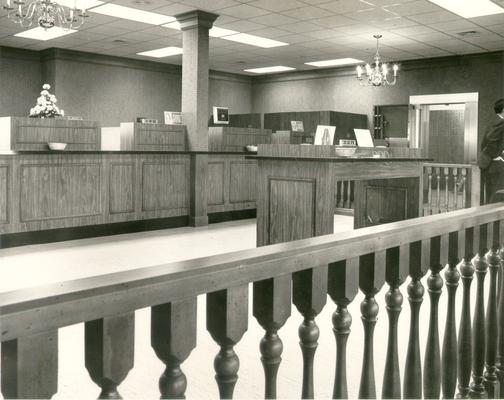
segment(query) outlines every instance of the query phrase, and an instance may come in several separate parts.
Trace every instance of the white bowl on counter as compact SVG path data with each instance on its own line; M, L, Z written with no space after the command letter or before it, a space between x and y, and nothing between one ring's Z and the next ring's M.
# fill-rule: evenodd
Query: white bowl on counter
M49 142L47 143L50 150L65 150L67 143L59 142Z

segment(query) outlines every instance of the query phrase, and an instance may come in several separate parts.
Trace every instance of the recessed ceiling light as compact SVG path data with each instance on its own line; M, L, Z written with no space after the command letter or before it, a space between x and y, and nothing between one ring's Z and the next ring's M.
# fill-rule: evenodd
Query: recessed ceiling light
M325 60L321 61L307 62L305 64L318 67L340 66L347 65L362 63L364 62L361 60L356 59L352 58L342 58L340 59Z
M504 9L493 2L489 0L480 0L476 1L472 0L428 0L431 2L443 8L464 18L472 18L482 16L504 13Z
M209 31L209 36L219 38L226 36L238 34L239 32L215 26L213 26ZM178 21L174 21L167 24L164 24L163 27L179 30L181 29L180 24Z
M295 68L283 66L270 66L272 67L267 67L248 69L243 70L247 72L259 74L265 73L282 72L286 71L295 70Z
M132 8L110 3L107 3L95 8L91 10L92 12L110 16L144 23L154 25L159 25L166 24L175 20L175 18L161 14Z
M249 34L243 33L238 33L238 34L226 36L222 37L222 39L233 41L246 44L264 48L270 48L274 47L285 46L289 44L286 43Z
M169 46L171 47L166 47L152 50L148 51L142 52L137 53L137 55L148 56L148 57L161 58L176 55L182 54L183 51L182 48Z
M68 29L64 29L60 27L54 27L47 30L41 27L37 27L32 29L15 34L14 36L19 37L37 40L45 41L64 36L77 32L77 30Z

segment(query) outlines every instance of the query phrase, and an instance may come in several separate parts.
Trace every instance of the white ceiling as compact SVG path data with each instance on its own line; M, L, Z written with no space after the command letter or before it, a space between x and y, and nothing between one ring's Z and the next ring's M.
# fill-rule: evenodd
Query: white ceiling
M210 60L212 69L244 74L243 69L279 65L284 65L303 70L316 68L303 64L305 62L348 57L369 61L375 53L375 41L372 36L378 32L383 35L380 45L380 53L385 60L394 61L504 50L504 14L468 19L464 19L425 0L189 0L174 1L166 0L114 0L113 3L172 16L179 13L195 9L207 10L220 15L215 24L219 27L252 34L289 43L289 46L265 49L217 38L210 38ZM182 55L158 59L135 55L136 53L168 46L182 46L181 33L177 30L91 13L85 24L77 33L44 42L12 36L24 30L6 18L5 11L0 12L0 45L36 50L54 47L125 57L152 60L175 64L181 64ZM458 33L476 30L475 34L462 36ZM504 6L504 0L493 0L498 4Z

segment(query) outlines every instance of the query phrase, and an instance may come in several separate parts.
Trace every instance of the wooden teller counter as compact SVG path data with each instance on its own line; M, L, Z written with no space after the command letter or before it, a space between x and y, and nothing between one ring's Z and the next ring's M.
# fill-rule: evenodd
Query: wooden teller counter
M6 117L0 119L0 247L43 241L62 240L71 237L89 237L105 234L188 225L191 201L192 158L207 155L208 164L207 209L210 221L255 215L257 161L245 158L250 154L238 149L240 140L251 141L251 135L258 134L264 143L265 132L236 128L213 128L220 137L220 144L212 146L212 152L187 152L185 127L160 124L149 125L133 123L120 124L120 149L103 151L100 124L94 121L74 121L54 119L39 119ZM49 150L48 143L63 142L68 144L64 151Z
M421 161L419 149L390 149L389 160L375 160L369 150L358 149L357 158L340 157L333 146L315 146L271 144L272 130L251 128L211 127L209 131L209 152L187 152L185 126L177 125L125 123L113 130L102 130L99 122L6 117L0 119L0 248L22 244L189 225L194 202L204 200L204 209L210 222L254 216L258 199L258 244L273 243L332 232L335 183L338 179L362 180L356 186L355 227L368 226L367 220L403 219L418 216L421 199ZM197 157L205 161L207 186L198 187L195 170ZM104 131L116 134L114 150L104 150ZM395 201L403 215L399 217L381 215L389 209L390 201ZM258 155L245 152L243 147L251 143L260 145ZM67 143L65 150L49 150L48 143ZM200 194L206 189L206 198Z

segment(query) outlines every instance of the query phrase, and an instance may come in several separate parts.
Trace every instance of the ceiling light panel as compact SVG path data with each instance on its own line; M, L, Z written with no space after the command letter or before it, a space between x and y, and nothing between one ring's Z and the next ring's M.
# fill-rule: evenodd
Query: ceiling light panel
M246 72L258 74L271 73L288 71L295 70L295 68L284 66L273 66L269 67L265 67L249 69L245 69L244 71Z
M443 8L464 18L472 18L489 15L504 13L504 8L489 0L429 0L430 2Z
M71 8L74 8L87 10L91 8L99 6L104 4L104 2L97 0L58 0L58 4Z
M307 62L305 64L318 67L340 66L346 65L350 65L354 64L363 63L364 61L352 58L342 58L340 59L325 60L321 61Z
M259 36L243 33L238 33L238 34L226 36L222 37L223 39L241 43L255 46L265 48L270 48L289 45L286 43L270 39L264 38Z
M95 8L91 10L94 13L98 13L103 15L135 21L153 25L159 25L166 24L175 20L175 18L173 17L157 13L132 8L110 3L107 3Z
M64 29L56 26L52 28L47 30L41 27L37 27L32 29L15 34L14 36L19 37L37 40L44 41L53 39L71 34L77 32L77 30L68 29Z
M145 56L149 57L158 58L162 58L177 55L184 53L183 52L182 48L170 46L171 47L166 47L137 53L137 55Z

